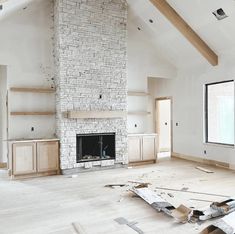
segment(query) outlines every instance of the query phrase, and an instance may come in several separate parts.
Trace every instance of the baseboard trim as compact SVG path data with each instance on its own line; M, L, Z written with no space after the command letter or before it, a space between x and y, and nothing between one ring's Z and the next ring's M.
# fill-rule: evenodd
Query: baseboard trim
M203 159L202 159L198 157L190 156L177 153L173 152L172 151L171 155L173 158L177 158L182 159L189 161L197 162L199 163L203 163Z
M155 164L156 162L156 160L145 160L145 161L131 162L129 162L128 166L139 166L151 164Z
M173 158L177 158L185 160L190 161L201 163L207 165L219 167L226 169L233 170L235 170L235 165L233 164L226 163L214 160L210 160L201 158L198 157L185 155L173 152L172 151L172 156Z
M41 172L29 174L21 175L11 175L11 179L16 180L30 179L40 177L48 176L59 175L60 173L60 171L56 171L58 170L54 171L46 172Z

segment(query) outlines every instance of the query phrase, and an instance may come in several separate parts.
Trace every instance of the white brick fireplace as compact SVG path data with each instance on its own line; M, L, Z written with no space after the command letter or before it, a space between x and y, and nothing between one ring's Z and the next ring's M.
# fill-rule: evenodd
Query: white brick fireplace
M126 26L127 22L127 6L125 1L121 0L55 0L55 7L54 11L55 23L55 51L56 77L56 104L57 134L60 139L61 145L60 151L61 159L61 168L64 173L89 167L123 164L127 163L127 122L126 117L106 118L68 118L67 111L119 111L127 112L127 74L126 70L127 56L127 30ZM92 133L115 133L116 146L115 148L116 156L115 160L111 160L86 162L77 162L76 157L76 136L79 134L89 134Z

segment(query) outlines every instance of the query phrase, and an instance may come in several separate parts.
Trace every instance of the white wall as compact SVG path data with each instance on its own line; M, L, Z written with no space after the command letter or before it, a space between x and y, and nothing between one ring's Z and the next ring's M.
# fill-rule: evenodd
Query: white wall
M7 85L8 89L11 87L51 86L53 82L52 79L54 75L53 66L53 19L52 14L53 6L51 0L36 0L29 4L26 10L21 9L4 19L0 21L0 30L1 34L0 39L0 65L7 65ZM9 138L48 137L54 136L55 128L55 117L25 116L9 116ZM9 91L9 112L14 111L31 111L38 110L40 111L55 110L55 103L53 95L43 94L34 94L14 93ZM34 132L31 131L31 127L35 128Z
M7 135L7 109L6 105L7 97L7 71L6 66L0 66L0 162L7 162L7 141L6 143Z
M139 23L137 18L134 18L129 10L128 15L128 91L137 91L148 92L148 83L147 81L148 77L155 77L174 78L176 75L176 69L160 55L151 41L149 35L146 30L139 31L138 28ZM152 132L152 128L148 126L148 116L135 116L131 115L133 116L128 116L128 132L133 133ZM131 111L148 111L148 97L128 97L128 109ZM143 25L140 27L143 29ZM136 123L137 127L134 127Z
M206 70L201 68L196 70L180 72L177 78L172 80L168 79L157 79L154 86L155 92L155 97L172 96L173 98L173 151L180 154L191 156L193 156L235 164L235 152L234 148L204 144L204 84L218 81L235 79L235 67L228 61L222 63L218 66ZM208 154L204 155L204 150L206 150ZM175 126L178 121L179 127Z

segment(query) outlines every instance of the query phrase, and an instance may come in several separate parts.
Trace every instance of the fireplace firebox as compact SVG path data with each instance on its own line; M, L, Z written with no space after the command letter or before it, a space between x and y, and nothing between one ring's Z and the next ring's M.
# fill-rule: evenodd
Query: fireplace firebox
M97 134L78 134L76 138L77 147L77 163L82 162L94 161L105 160L115 159L115 133L101 133Z

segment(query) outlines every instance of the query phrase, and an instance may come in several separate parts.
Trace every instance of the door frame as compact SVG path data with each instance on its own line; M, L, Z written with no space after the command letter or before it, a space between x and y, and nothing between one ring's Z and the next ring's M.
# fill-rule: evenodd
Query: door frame
M170 133L171 131L170 135L171 139L170 141L171 147L171 156L174 151L173 150L173 97L171 96L163 96L165 97L161 97L155 98L155 131L158 135L159 129L159 123L158 125L159 121L158 122L159 114L159 109L157 103L158 101L169 100L170 100L171 107L170 110L171 114L170 112ZM158 142L157 145L158 143L158 148L159 150L159 140L156 142ZM158 138L159 139L159 135Z
M4 96L5 99L3 103L5 109L4 113L2 110L3 115L2 115L5 122L5 125L3 129L4 134L2 135L6 136L2 138L2 149L6 150L4 155L6 158L6 162L0 162L0 168L5 168L9 169L9 145L7 141L9 138L9 105L8 107L9 102L8 85L8 65L6 64L0 64L0 68L1 66L4 70L4 73L2 74L6 74L2 77L0 77L0 79L5 79Z

